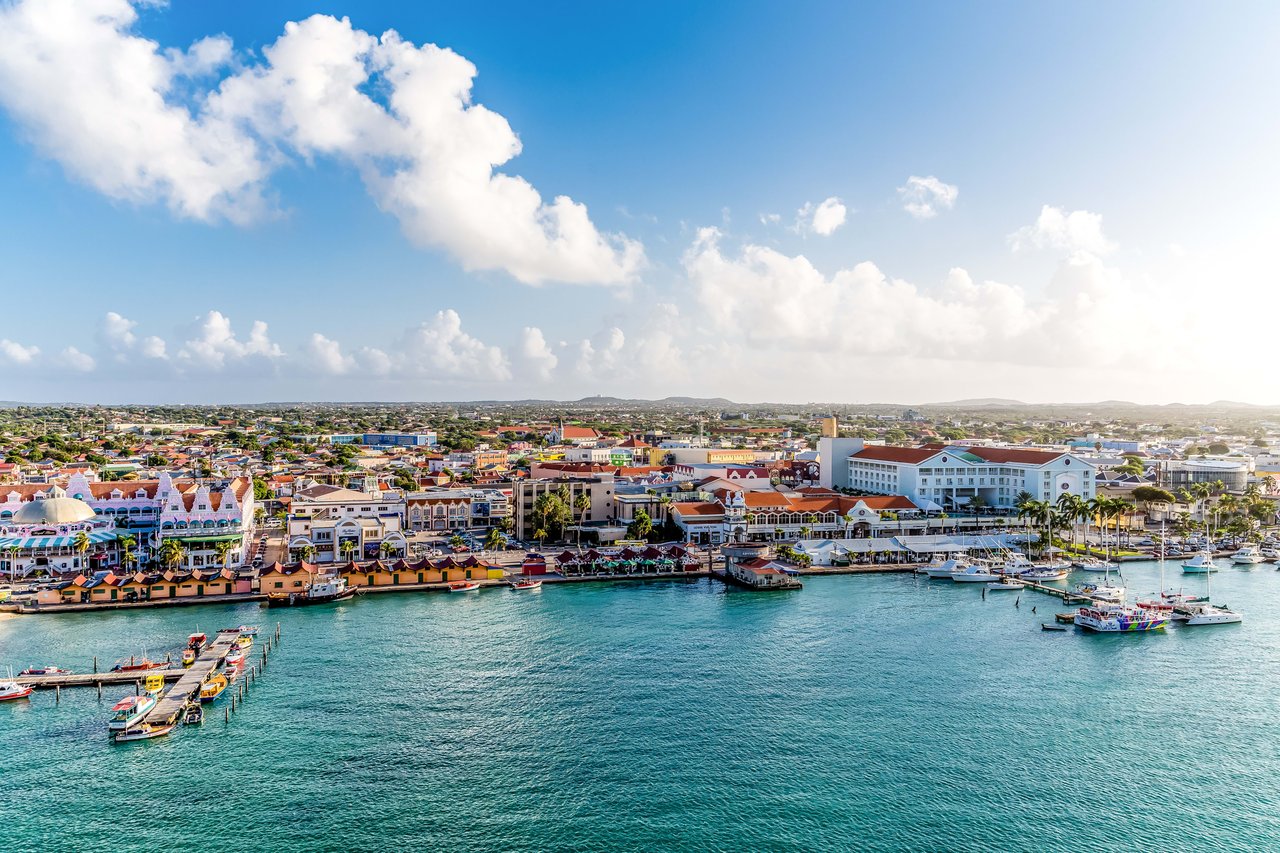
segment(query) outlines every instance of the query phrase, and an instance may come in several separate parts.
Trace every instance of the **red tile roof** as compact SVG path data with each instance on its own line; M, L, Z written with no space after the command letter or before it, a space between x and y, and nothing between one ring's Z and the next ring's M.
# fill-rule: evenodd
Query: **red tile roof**
M912 464L918 464L936 455L940 450L936 448L915 448L891 446L873 446L865 447L851 456L855 458L876 461L885 461Z
M1043 450L979 447L967 448L967 452L989 462L998 464L1009 463L1043 465L1068 454L1064 452L1045 451Z

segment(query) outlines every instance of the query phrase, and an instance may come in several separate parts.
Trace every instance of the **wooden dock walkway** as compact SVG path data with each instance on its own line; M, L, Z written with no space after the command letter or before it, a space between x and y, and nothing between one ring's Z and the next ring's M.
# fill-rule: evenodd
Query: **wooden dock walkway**
M192 666L186 669L183 675L162 697L144 721L154 726L166 725L175 721L191 698L199 692L201 686L212 671L221 665L239 637L239 630L219 631L214 641L203 649Z
M175 681L180 679L188 670L178 667L171 668L124 672L77 673L34 676L17 676L14 680L21 684L29 685L37 689L51 689L67 687L90 687L142 683L151 675L163 675L166 681Z

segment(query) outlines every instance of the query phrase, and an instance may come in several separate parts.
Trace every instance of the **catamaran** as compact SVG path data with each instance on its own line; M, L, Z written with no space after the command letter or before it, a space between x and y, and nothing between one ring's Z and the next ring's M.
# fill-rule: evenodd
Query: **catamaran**
M1241 613L1233 611L1224 606L1212 604L1212 583L1211 574L1206 573L1206 599L1195 603L1181 606L1175 609L1176 614L1185 620L1185 624L1189 626L1215 625L1237 623L1242 622L1243 617Z
M1143 632L1163 629L1167 626L1169 618L1165 613L1137 606L1130 606L1120 603L1097 603L1088 607L1082 607L1077 613L1074 620L1078 627L1097 632Z

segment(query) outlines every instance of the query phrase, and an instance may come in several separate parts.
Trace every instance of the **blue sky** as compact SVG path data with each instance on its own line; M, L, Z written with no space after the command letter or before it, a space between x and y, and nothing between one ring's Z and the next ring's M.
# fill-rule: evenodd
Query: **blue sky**
M1248 325L1275 313L1277 111L1279 8L1239 3L1211 15L1195 4L661 4L170 3L29 2L0 4L0 212L6 321L0 328L0 399L103 401L439 399L715 394L742 400L923 401L987 395L1040 400L1275 400L1266 382L1267 325L1237 338L1232 361L1187 359L1188 345L1218 348L1224 318ZM518 137L520 152L493 169L524 180L516 195L542 206L516 214L511 196L477 175L476 152ZM476 67L468 104L438 94L440 78L466 72L453 60L417 65L422 45L446 47ZM326 94L285 122L300 88L283 59L284 46ZM369 79L345 88L325 60L338 56ZM587 208L581 219L548 219L559 195ZM477 103L506 121L515 137L478 120ZM813 217L824 201L845 214L834 226ZM193 202L210 183L225 190L206 209ZM176 115L192 127L184 139L168 139ZM178 53L212 36L209 56Z

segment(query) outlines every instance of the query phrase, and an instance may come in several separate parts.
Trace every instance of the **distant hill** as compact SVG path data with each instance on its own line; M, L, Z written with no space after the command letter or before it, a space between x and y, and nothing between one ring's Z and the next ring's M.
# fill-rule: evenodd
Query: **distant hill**
M995 407L1024 406L1028 404L1018 400L998 398L977 398L929 404L926 405L945 407Z

